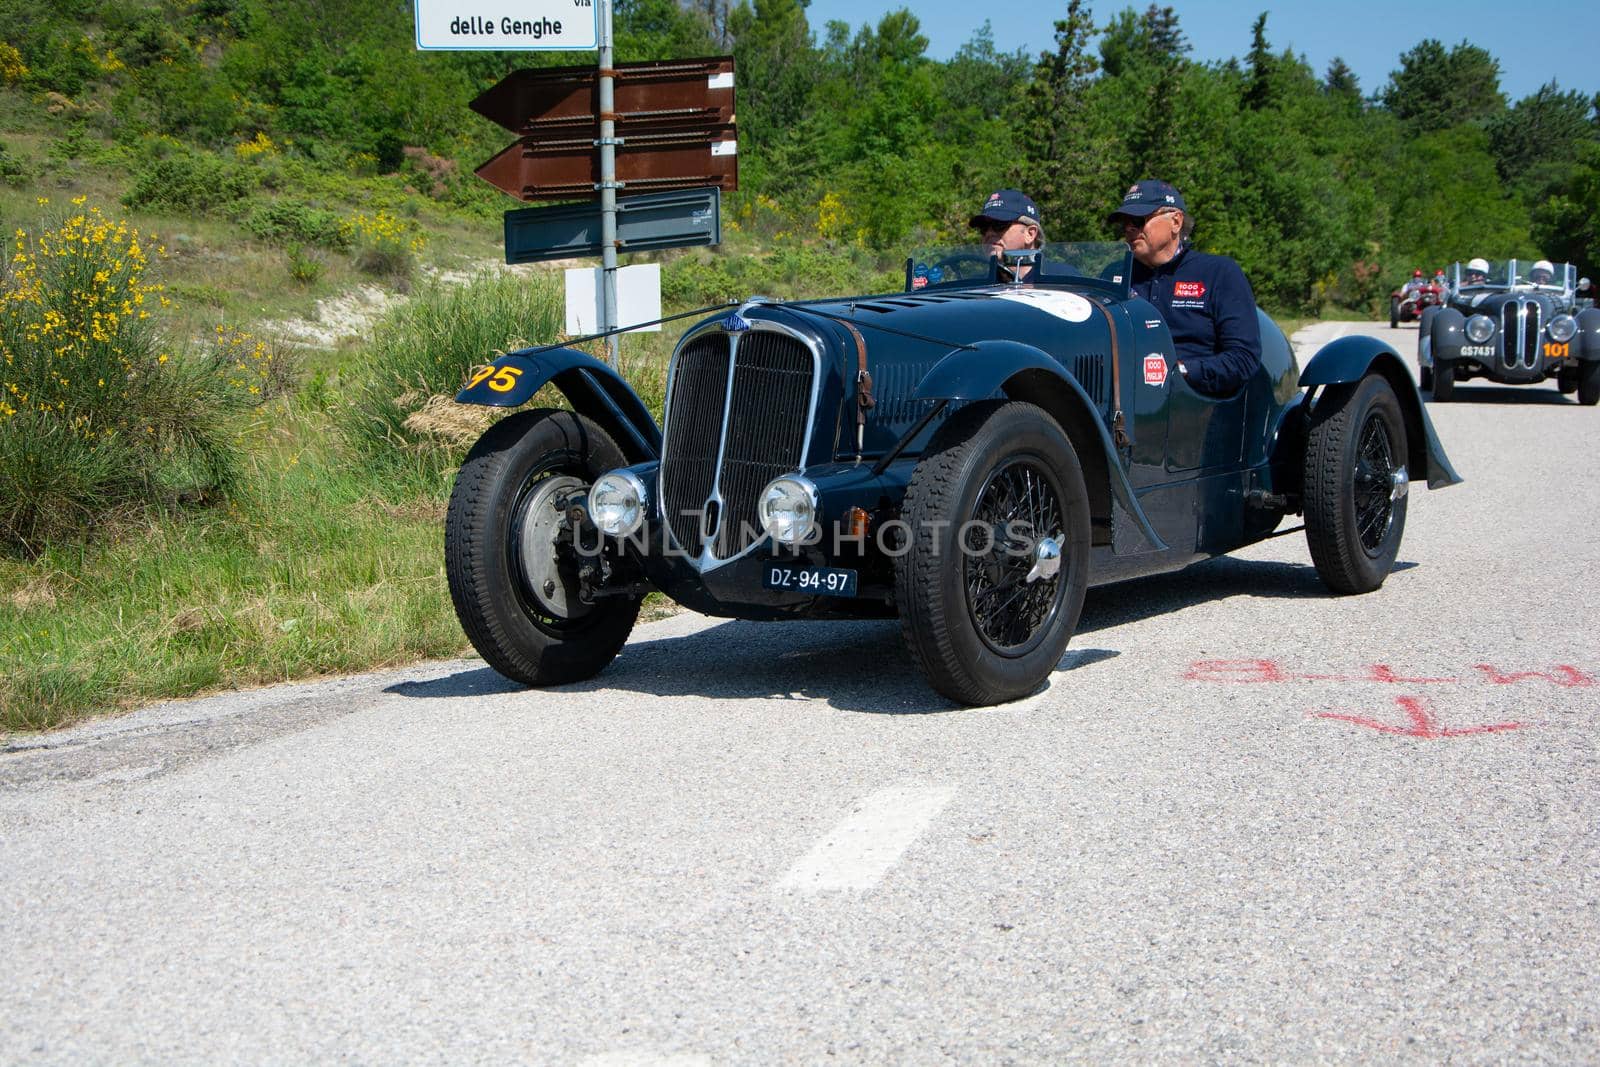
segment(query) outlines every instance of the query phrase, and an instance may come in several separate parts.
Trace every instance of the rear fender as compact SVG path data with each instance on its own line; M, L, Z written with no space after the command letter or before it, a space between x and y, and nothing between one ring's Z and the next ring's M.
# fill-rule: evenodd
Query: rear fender
M524 349L505 354L477 372L455 398L458 403L494 407L517 407L531 399L546 383L553 383L570 402L574 410L601 425L619 446L632 464L660 458L662 433L642 401L622 377L605 363L572 348L545 349Z
M1438 488L1459 483L1462 479L1450 464L1412 378L1399 354L1389 345L1375 338L1357 335L1337 339L1322 348L1310 361L1300 377L1300 385L1312 387L1356 383L1369 374L1380 374L1387 379L1397 396L1406 420L1408 444L1407 467L1415 479L1418 472L1425 472L1428 488Z
M912 394L918 400L974 401L1001 397L1035 404L1049 413L1069 436L1082 467L1090 497L1091 513L1099 530L1111 530L1113 500L1133 519L1144 538L1158 551L1167 549L1135 497L1102 413L1074 378L1067 374L1059 362L1038 349L1015 341L980 341L971 348L953 351L927 372Z

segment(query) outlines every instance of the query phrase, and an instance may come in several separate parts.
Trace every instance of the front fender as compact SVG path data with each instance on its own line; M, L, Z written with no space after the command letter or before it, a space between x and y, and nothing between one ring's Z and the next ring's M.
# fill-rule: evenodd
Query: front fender
M1449 461L1411 376L1399 354L1389 345L1373 337L1355 335L1337 339L1326 345L1313 356L1300 376L1300 385L1311 387L1355 383L1373 372L1386 378L1396 394L1407 423L1408 452L1407 465L1411 472L1425 471L1428 488L1440 488L1463 481Z
M918 400L973 401L1001 397L1032 403L1046 410L1065 430L1079 455L1087 481L1103 472L1109 492L1136 524L1146 541L1156 550L1167 549L1138 502L1102 413L1080 385L1055 359L1035 348L1015 341L991 340L951 352L927 372L912 394ZM1097 494L1094 485L1089 486L1092 505Z
M516 350L500 357L487 367L479 370L455 398L458 403L499 407L517 407L531 399L545 384L552 383L566 396L575 411L603 426L632 464L660 458L662 433L642 401L622 377L608 365L580 351L568 348Z
M1600 308L1592 307L1581 309L1577 316L1579 326L1575 341L1574 349L1580 360L1587 361L1600 360Z

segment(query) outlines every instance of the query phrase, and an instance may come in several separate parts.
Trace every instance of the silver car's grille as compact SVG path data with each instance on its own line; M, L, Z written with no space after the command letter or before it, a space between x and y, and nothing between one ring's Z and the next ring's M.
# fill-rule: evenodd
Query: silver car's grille
M1541 317L1542 307L1537 301L1509 301L1501 307L1502 360L1507 368L1533 368L1538 361L1540 350L1539 340L1542 327Z
M711 557L722 562L741 554L759 538L758 494L774 477L800 469L804 462L816 368L812 351L801 340L777 330L755 329L733 334L707 333L690 341L678 355L669 402L661 471L661 488L665 520L676 545L700 558L710 538Z

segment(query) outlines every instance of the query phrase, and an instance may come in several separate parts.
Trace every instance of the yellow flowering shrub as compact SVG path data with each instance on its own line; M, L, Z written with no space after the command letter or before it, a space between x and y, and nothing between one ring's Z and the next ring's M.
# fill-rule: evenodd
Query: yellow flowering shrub
M237 331L223 331L213 344L196 351L175 348L158 329L153 314L169 304L163 286L149 278L150 266L165 253L156 238L77 199L68 218L34 232L15 230L0 283L0 543L27 545L88 532L106 514L134 503L160 501L180 494L197 499L228 484L234 470L232 415L253 407L280 388L285 373L266 346Z
M358 213L342 223L340 232L346 244L354 248L357 267L368 273L378 275L405 275L410 273L416 257L426 246L426 237L413 221L401 218L381 208L373 214Z
M0 81L7 85L16 84L28 76L29 71L18 49L8 43L0 41Z
M258 131L252 140L234 145L234 151L237 158L245 160L261 156L273 156L277 154L278 150L274 142L263 132Z

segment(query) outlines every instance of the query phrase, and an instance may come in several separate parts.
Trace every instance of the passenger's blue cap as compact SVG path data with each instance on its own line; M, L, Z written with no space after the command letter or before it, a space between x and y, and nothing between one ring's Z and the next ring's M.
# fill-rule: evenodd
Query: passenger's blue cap
M991 194L980 211L969 219L969 225L976 228L986 219L1009 223L1019 220L1029 221L1037 225L1041 223L1039 211L1034 201L1020 190L1004 189Z
M1186 211L1186 206L1181 195L1173 185L1163 180L1147 179L1136 183L1128 189L1119 208L1109 215L1107 220L1113 220L1118 216L1141 218L1146 217L1161 209L1173 208Z

